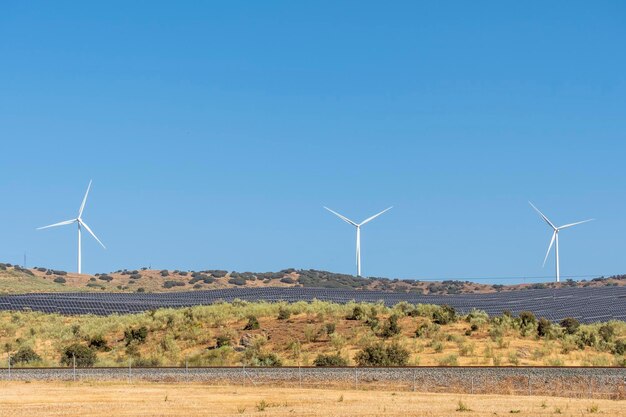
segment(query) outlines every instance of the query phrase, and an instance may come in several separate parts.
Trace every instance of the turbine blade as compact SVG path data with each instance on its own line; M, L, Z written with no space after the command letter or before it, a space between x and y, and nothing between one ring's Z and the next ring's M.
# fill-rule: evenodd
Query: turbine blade
M105 250L106 248L105 246L98 238L84 221L81 220L80 223L98 242Z
M92 180L90 180L88 187L83 200L82 201L79 211L78 218L80 218L81 217L85 206L92 182Z
M324 207L324 208L337 216L341 219L350 224L356 227L357 226L359 226L356 223L344 216L332 210L327 207Z
M577 225L581 224L595 220L596 219L588 219L586 220L577 222L564 225L559 227L558 229L563 229L571 227Z
M40 230L48 228L60 226L67 225L74 223L78 220L77 219L74 219L70 220L64 221L57 223L53 224L42 227L37 228L36 230Z
M542 212L529 201L529 204L533 207L535 211L537 211L546 223L551 227L556 230L557 228Z
M550 244L546 253L542 267L545 267L545 264L549 255L551 249L555 241L556 235L557 235L557 231L555 231L552 236L552 238Z
M361 226L369 222L377 217L381 215L392 208L394 207L388 207L388 208L368 218L360 223L360 227Z

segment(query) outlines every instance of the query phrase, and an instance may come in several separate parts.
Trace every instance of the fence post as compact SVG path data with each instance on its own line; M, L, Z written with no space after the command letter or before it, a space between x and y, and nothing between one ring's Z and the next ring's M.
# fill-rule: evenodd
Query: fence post
M73 381L76 381L76 360L74 352L72 355L73 357Z
M11 357L9 352L8 357L8 378L11 379Z
M532 391L531 380L531 376L529 373L528 378L528 395L532 396Z
M131 383L132 373L132 368L131 366L132 360L133 359L129 358L128 373L128 381L129 385Z
M358 369L359 368L355 367L355 389L358 389Z
M189 379L188 372L188 359L186 355L185 358L185 376L187 381Z
M417 391L416 390L416 372L414 367L413 369L413 392Z
M242 364L242 386L246 387L245 386L245 379L246 375L245 368L245 364Z
M589 398L593 398L593 378L591 377L589 377Z
M301 367L299 364L298 368L299 380L299 387L302 388L302 378Z
M474 376L472 375L470 379L470 394L473 395L474 391Z

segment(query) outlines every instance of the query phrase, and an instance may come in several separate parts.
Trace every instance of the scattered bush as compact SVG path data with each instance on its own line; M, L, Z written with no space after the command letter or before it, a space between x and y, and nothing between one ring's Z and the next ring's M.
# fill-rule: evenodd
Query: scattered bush
M225 335L219 335L216 340L216 348L220 348L226 346L230 346L231 344L231 338Z
M55 277L53 280L53 282L57 283L62 284L66 283L66 279L62 277Z
M40 361L41 357L30 347L23 346L19 348L19 349L11 358L11 363L16 364L23 364Z
M62 366L63 365L69 366L73 366L74 362L74 358L77 367L90 367L94 365L96 360L96 352L92 349L86 346L76 343L67 347L63 350L60 362Z
M110 349L107 343L105 338L101 335L96 335L89 340L88 345L91 348L101 351L109 351Z
M537 321L535 316L532 312L528 311L521 311L519 315L519 320L521 325L523 326L527 326L536 324Z
M185 284L184 282L169 280L168 280L164 282L162 286L167 289L179 286L185 286Z
M239 286L243 286L247 283L246 282L245 278L241 277L237 277L233 278L228 279L228 283Z
M564 328L565 332L568 334L575 334L578 330L580 326L580 324L578 320L574 318L570 317L568 317L559 322L560 326Z
M381 342L376 344L367 346L364 349L357 353L354 359L359 366L405 366L408 362L410 352L398 344L394 343L386 347Z
M457 355L453 354L451 354L441 358L437 361L439 366L458 366L458 359Z
M598 333L604 342L610 343L613 339L615 334L615 328L613 324L611 323L605 323L598 329Z
M132 342L136 342L139 344L144 343L146 339L148 334L148 330L146 326L142 326L136 329L130 328L125 330L124 335L124 341L126 342L126 346L130 345Z
M379 335L384 338L389 338L394 336L400 334L401 328L398 323L398 316L394 314L390 316L383 326L383 327Z
M552 323L548 320L544 318L540 318L537 325L537 333L539 337L544 337L549 335L552 325Z
M291 311L283 306L282 305L279 309L279 311L277 319L280 320L285 320L289 319L291 315Z
M626 355L626 340L617 340L614 345L613 350L612 350L614 354L619 355Z
M348 320L361 320L365 317L365 313L360 305L356 305L353 309L352 313L345 318Z
M108 282L112 281L113 279L114 278L106 274L102 274L98 276L98 279L101 280Z
M429 322L424 322L420 324L415 332L416 337L421 338L430 338L434 336L439 330L440 326L436 324Z
M278 367L282 366L282 360L274 353L260 353L255 356L252 359L251 365L255 366L272 367Z
M160 274L162 277L166 277L169 276L169 271L167 270L162 270L161 269Z
M248 321L245 326L243 330L256 330L260 328L260 325L258 319L254 316L250 315L252 316L248 316Z
M338 367L347 366L348 362L345 358L338 354L333 354L329 355L323 354L319 354L313 362L314 366L321 367Z
M448 324L456 321L456 313L454 309L450 306L446 305L442 305L437 309L433 313L433 322L437 324L442 325Z

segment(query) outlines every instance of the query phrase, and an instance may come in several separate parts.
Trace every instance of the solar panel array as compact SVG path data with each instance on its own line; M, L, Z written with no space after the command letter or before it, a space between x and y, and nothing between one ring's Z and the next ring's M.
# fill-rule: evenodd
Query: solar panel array
M82 314L102 315L135 313L162 308L178 308L242 300L248 301L289 302L318 300L345 303L352 301L363 302L383 302L389 306L405 301L414 304L446 304L465 314L475 308L486 311L489 315L501 315L505 310L517 314L521 311L532 311L536 316L558 321L566 317L573 317L583 322L607 321L613 319L626 321L626 287L569 288L526 290L485 294L431 295L338 289L303 288L299 287L283 288L270 287L256 288L233 288L191 292L147 293L43 293L0 296L0 310L29 310L69 315Z

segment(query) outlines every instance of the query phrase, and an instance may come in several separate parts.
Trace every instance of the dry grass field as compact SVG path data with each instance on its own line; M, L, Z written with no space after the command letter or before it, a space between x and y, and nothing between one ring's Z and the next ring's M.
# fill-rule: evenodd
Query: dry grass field
M197 384L162 384L146 383L129 385L121 383L40 383L6 382L0 384L0 416L30 417L35 416L107 416L306 416L472 416L477 417L513 415L526 416L575 416L598 415L609 417L626 415L626 401L484 395L434 394L382 391L287 389L222 386L209 386Z

